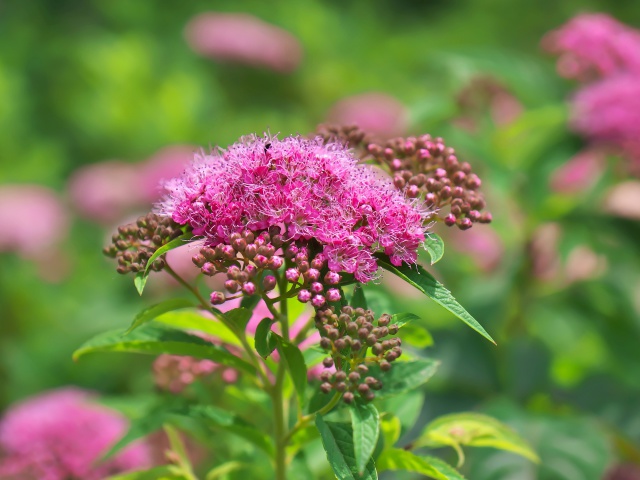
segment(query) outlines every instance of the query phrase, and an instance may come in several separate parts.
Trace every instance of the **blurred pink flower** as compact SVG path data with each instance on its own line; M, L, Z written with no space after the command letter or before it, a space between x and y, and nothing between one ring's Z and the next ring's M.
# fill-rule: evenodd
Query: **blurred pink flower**
M1 185L0 190L0 223L4 226L0 232L0 251L14 251L26 257L40 256L54 247L67 237L69 225L69 216L64 206L56 193L48 188L36 185Z
M490 272L499 266L504 254L504 246L502 241L498 234L492 229L488 228L480 228L467 231L451 230L447 235L453 249L470 256L476 265L482 270L486 272Z
M302 48L298 40L290 33L278 27L265 22L249 14L237 13L219 13L210 12L200 14L190 20L185 29L185 35L188 43L194 51L204 56L223 61L227 61L267 68L282 73L290 73L298 67L302 58Z
M561 226L557 223L547 223L539 226L534 232L529 247L529 253L532 263L532 268L534 276L541 280L551 280L557 277L561 270L561 263L559 255L559 244L562 234Z
M340 100L331 109L328 115L328 122L345 125L354 124L369 133L386 137L401 135L407 130L409 118L407 108L396 99L384 93L371 92L353 96Z
M609 76L626 71L640 73L640 32L619 22L606 14L582 14L575 17L558 29L547 34L543 39L543 47L550 52L560 55L557 66L560 74L565 77L586 81Z
M599 255L585 245L579 245L572 249L567 258L564 270L565 279L570 283L578 281L588 280L599 276L607 270L608 263L605 256Z
M146 445L138 442L127 448L108 461L96 463L103 453L127 431L127 421L117 413L92 402L90 393L74 388L62 388L28 399L10 408L0 423L0 478L10 480L66 480L73 478L88 480L99 480L113 474L148 467L150 463L150 454Z
M137 164L132 164L114 160L83 166L74 172L68 183L68 191L73 205L80 215L98 223L109 224L120 220L127 214L139 207L148 208L163 195L160 186L162 180L172 178L180 174L193 157L194 147L186 145L173 145L161 149L146 160Z
M640 181L627 181L614 186L610 189L607 194L604 201L604 209L606 212L616 216L627 218L634 220L640 220Z
M151 204L159 199L163 194L160 184L164 181L180 175L192 160L196 148L188 145L171 145L162 149L138 166L138 186L145 203Z
M111 223L120 219L127 211L140 204L143 199L138 183L139 176L135 165L117 161L107 161L84 166L75 171L69 181L68 189L72 204L79 214L87 218L100 223Z
M605 156L604 152L599 149L585 149L578 153L563 165L556 169L552 174L550 181L551 189L556 192L566 194L582 192L592 186L601 176L604 170Z

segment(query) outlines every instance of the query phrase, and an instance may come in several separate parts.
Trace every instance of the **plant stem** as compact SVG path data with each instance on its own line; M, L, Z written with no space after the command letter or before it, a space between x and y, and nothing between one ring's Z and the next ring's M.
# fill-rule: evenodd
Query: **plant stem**
M273 390L272 399L273 403L274 425L274 431L276 455L275 462L276 480L286 480L286 463L285 450L287 438L286 428L286 422L284 414L284 407L283 390L285 374L285 369L284 362L280 360L276 376L276 381Z

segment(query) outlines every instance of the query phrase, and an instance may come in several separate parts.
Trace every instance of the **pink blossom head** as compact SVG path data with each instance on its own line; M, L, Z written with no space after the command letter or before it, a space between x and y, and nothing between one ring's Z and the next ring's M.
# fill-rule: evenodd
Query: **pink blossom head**
M615 216L636 220L640 220L640 181L635 181L631 180L617 184L608 191L604 201L604 211Z
M88 480L99 480L113 474L149 467L150 455L146 445L138 442L127 448L110 460L99 463L100 457L127 431L127 421L118 414L92 402L90 393L74 388L64 388L33 397L9 409L0 423L0 478L18 480L66 480L73 478Z
M302 58L302 48L298 40L288 32L276 26L267 23L249 14L235 13L216 13L210 12L197 15L186 26L185 35L189 44L194 51L202 55L221 61L226 61L271 69L276 72L289 73L297 68Z
M609 78L582 88L573 99L572 126L576 131L593 141L613 145L625 151L630 151L629 146L638 141L640 120L640 77L631 73Z
M167 196L158 206L159 212L172 218L177 223L191 225L194 235L204 237L207 244L213 247L233 241L234 236L246 231L261 232L276 227L285 242L316 242L323 254L323 260L331 271L353 274L358 281L365 282L373 279L378 268L374 253L385 252L394 264L415 263L418 248L424 240L423 211L416 201L408 200L389 180L378 175L369 166L361 165L345 146L335 143L324 144L321 138L311 140L300 137L289 137L282 140L268 136L250 136L224 150L207 155L198 153L194 162L183 175L166 183ZM296 255L296 261L305 262L302 251ZM315 270L308 268L308 276Z
M560 28L547 34L543 40L543 47L553 53L560 55L558 62L558 70L561 75L568 78L574 78L582 81L597 78L607 77L625 71L640 73L640 32L625 25L605 14L581 14L572 19Z
M56 193L44 187L35 185L1 185L0 190L0 223L5 226L0 232L0 251L15 251L24 256L30 256L52 248L67 236L69 225L69 216L62 202Z
M396 99L384 93L372 92L349 97L341 100L333 106L328 116L330 122L337 124L355 124L363 130L375 135L390 137L401 135L406 131L408 124L408 112L405 106Z

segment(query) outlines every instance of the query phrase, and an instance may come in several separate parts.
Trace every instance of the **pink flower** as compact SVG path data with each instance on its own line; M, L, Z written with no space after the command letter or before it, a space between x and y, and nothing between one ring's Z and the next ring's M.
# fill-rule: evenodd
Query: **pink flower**
M553 172L550 181L551 189L559 193L577 193L586 190L594 184L603 173L605 158L604 152L596 149L587 149L578 153L567 162Z
M614 186L608 192L604 201L604 210L608 213L620 217L628 218L634 220L640 220L640 181L627 181Z
M9 409L0 423L0 477L9 480L66 480L73 478L88 480L98 480L113 474L148 467L150 462L150 453L143 443L133 444L108 461L97 463L102 454L127 431L127 421L117 413L93 403L89 393L75 388L64 388L33 397Z
M302 58L302 48L298 40L292 35L283 29L267 23L251 15L239 13L210 13L201 14L193 18L186 27L185 35L189 44L194 51L200 54L217 60L233 62L266 68L283 73L290 73L298 67Z
M504 246L502 240L493 229L485 228L479 228L467 231L453 230L448 232L448 238L451 242L452 248L471 257L474 263L482 270L488 272L495 270L498 267L504 256Z
M401 135L405 132L408 126L408 109L396 99L384 93L371 92L353 96L341 100L333 106L328 115L328 120L333 123L344 125L355 124L363 130L371 133L389 137Z
M561 75L568 78L574 78L583 81L606 77L623 72L631 72L640 73L640 32L625 25L605 14L583 14L575 17L559 29L548 33L543 40L543 46L549 51L560 55L558 62L558 70Z
M68 189L73 205L81 216L97 222L109 224L121 219L124 215L140 207L146 207L158 200L162 193L158 185L163 180L179 175L186 167L193 155L194 148L186 145L172 145L162 149L140 164L132 164L114 160L84 166L75 171L69 180Z
M143 202L143 197L138 186L138 178L137 169L135 165L113 160L82 167L76 170L69 181L68 190L74 207L82 216L101 223L112 223L119 219L128 211Z
M198 153L194 162L183 175L166 183L167 197L157 206L161 214L171 216L177 223L190 225L195 235L204 237L209 247L229 242L231 236L247 229L256 232L285 225L285 241L318 242L333 272L342 271L353 274L358 281L366 282L374 278L377 268L374 253L385 252L394 264L415 263L418 248L424 240L424 210L397 190L388 178L384 178L367 166L359 165L357 159L344 146L333 143L324 145L321 139L309 140L299 137L278 138L249 136L225 150L208 155Z
M69 217L65 208L57 194L48 188L36 185L1 185L0 190L0 223L4 226L0 232L0 251L14 251L24 256L34 256L49 250L64 239L68 235Z

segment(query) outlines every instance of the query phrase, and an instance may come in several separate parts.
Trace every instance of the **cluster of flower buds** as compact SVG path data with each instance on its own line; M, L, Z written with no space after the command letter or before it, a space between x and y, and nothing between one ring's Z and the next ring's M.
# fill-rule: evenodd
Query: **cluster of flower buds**
M300 302L305 303L310 302L316 308L321 308L328 302L338 302L341 298L340 290L336 287L342 279L341 275L326 268L327 262L322 253L315 254L310 260L309 247L301 242L292 242L284 249L284 256L293 265L285 271L285 277L288 282L294 284L297 288L297 297Z
M148 261L157 249L183 234L182 227L170 218L151 213L139 218L137 222L118 227L118 232L112 236L112 244L103 249L103 253L112 258L116 258L118 263L117 272L121 274L144 271ZM165 261L161 256L154 261L150 268L155 271L161 271L165 266Z
M325 144L331 142L337 141L348 146L349 148L354 149L357 156L362 157L367 153L366 148L370 141L369 136L361 129L355 125L344 125L320 124L313 136L319 136L323 138Z
M378 364L383 373L391 369L391 363L402 354L401 339L388 336L397 334L398 326L391 323L391 316L384 314L376 320L372 311L348 306L343 306L338 315L333 307L318 311L315 318L315 323L321 334L320 346L332 355L324 359L323 366L328 369L335 366L335 374L328 370L323 371L320 376L322 383L320 387L322 392L329 393L332 389L343 393L343 400L347 403L353 402L357 393L366 401L374 400L375 395L374 391L382 389L382 381L369 375L369 365Z
M166 390L175 394L182 392L186 387L198 379L210 376L216 371L221 370L222 379L227 383L233 383L237 378L237 371L233 369L225 367L212 361L204 359L197 359L192 357L165 354L158 356L153 365L154 380L159 389Z
M244 294L251 295L266 293L274 289L277 284L276 276L267 274L270 271L275 272L284 265L284 257L275 254L284 244L280 227L272 226L267 230L256 232L248 230L230 235L230 242L226 244L219 244L214 247L204 247L192 259L194 264L201 269L203 274L211 276L221 273L226 274L227 278L224 285L227 292L215 291L211 293L211 301L213 305L219 305L231 298L228 294L240 296Z
M429 134L418 137L398 138L390 140L382 145L372 143L368 145L367 149L377 163L389 170L393 177L393 184L411 198L423 198L427 207L434 210L427 220L436 220L443 207L449 206L449 213L441 218L447 226L457 225L462 231L471 228L473 223L490 223L491 213L481 211L485 206L485 201L478 191L481 185L481 180L472 170L468 163L459 161L453 148L446 146L442 138L432 138Z

